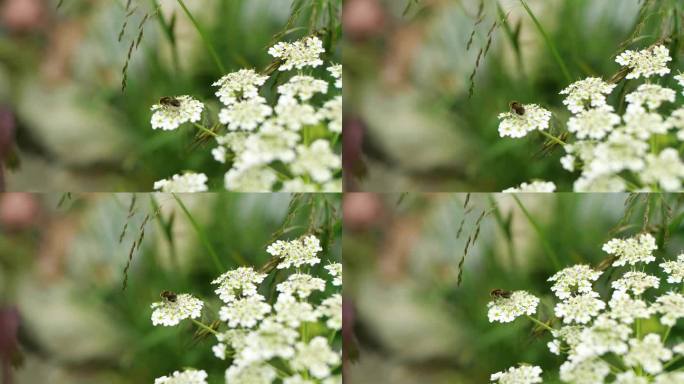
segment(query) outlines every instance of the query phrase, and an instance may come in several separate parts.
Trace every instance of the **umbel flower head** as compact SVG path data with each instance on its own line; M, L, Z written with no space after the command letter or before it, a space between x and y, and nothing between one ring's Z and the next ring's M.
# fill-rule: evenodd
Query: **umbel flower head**
M554 283L551 289L559 299L566 299L576 294L581 294L590 293L592 290L592 284L601 276L602 272L594 270L594 269L587 265L577 265L563 269L548 279Z
M627 50L621 54L616 58L616 62L622 66L630 68L632 70L625 76L629 79L636 79L640 77L647 78L656 75L662 76L668 74L671 70L667 67L668 62L672 60L669 55L669 51L664 45L659 45L644 50L638 51Z
M188 369L182 372L176 371L170 376L163 376L156 379L155 380L154 384L207 384L206 380L208 375L205 371L201 370Z
M204 304L201 300L196 298L189 294L177 294L174 301L166 299L160 302L153 303L150 308L154 309L151 317L153 325L173 326L179 324L181 320L188 319L188 318L193 319L200 317L202 308Z
M668 274L667 283L682 283L684 276L684 254L678 255L676 260L666 261L658 265Z
M559 93L567 96L563 102L572 113L579 113L592 108L598 108L606 106L606 95L610 94L616 86L615 84L610 84L597 77L590 77L571 84Z
M291 43L281 42L270 48L268 52L271 56L281 59L283 62L279 67L279 71L286 71L294 68L301 69L308 66L315 67L322 65L323 61L319 57L324 51L321 39L314 36L310 36L302 40Z
M261 283L267 275L265 274L256 272L252 267L238 267L240 268L226 272L211 282L220 286L215 291L224 302L228 303L235 300L240 297L257 295L257 285Z
M320 260L316 255L321 250L320 241L314 236L310 235L302 238L290 241L285 241L279 240L275 242L267 247L267 252L273 256L279 257L281 259L277 267L279 269L283 269L293 267L300 267L307 264L311 266L318 264Z
M541 377L542 370L539 366L524 365L517 367L510 367L508 370L499 372L492 374L490 379L493 383L495 382L501 384L527 384L542 383L543 381Z
M188 122L196 122L200 120L204 105L203 103L187 95L182 96L162 98L161 102L152 106L151 109L154 112L151 119L151 124L153 129L171 130L177 129L182 124Z
M224 105L228 106L236 103L239 101L258 97L259 93L259 87L263 85L269 77L257 73L252 69L241 69L239 71L227 74L212 84L214 86L218 86L219 90L215 94Z
M536 313L537 306L539 303L539 299L525 291L520 290L511 293L510 297L500 297L488 303L488 317L490 322L498 321L503 323L510 322L523 315L531 315Z
M527 183L523 182L520 186L507 189L501 192L505 193L551 193L556 190L556 186L553 182L549 182L538 180Z
M169 179L159 180L154 183L154 189L167 193L190 193L207 191L207 176L202 173L187 172L181 175L179 174L174 175Z
M657 248L656 242L654 237L647 233L643 233L634 237L626 239L612 239L603 245L603 251L618 258L611 264L614 266L634 265L638 263L649 263L655 260L653 253Z
M535 104L522 105L522 114L515 111L511 111L499 114L498 118L501 120L499 127L499 133L501 137L509 136L513 138L517 138L524 137L528 133L535 130L544 130L548 129L551 116L551 112Z

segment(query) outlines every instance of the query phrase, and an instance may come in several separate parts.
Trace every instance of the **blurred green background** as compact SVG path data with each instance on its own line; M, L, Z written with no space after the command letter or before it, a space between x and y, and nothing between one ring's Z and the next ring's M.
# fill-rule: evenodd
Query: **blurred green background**
M275 238L292 239L311 232L323 241L322 263L314 268L315 273L326 274L321 265L341 260L340 196L331 194L301 195L277 194L207 194L174 196L166 194L101 194L47 195L7 193L0 195L0 359L7 368L13 363L13 383L89 384L94 383L152 383L155 378L188 366L207 370L211 383L224 383L223 375L228 363L215 358L211 351L216 338L194 339L195 327L188 321L174 327L152 327L150 303L158 301L161 290L187 292L204 299L203 321L206 325L218 318L219 301L210 282L224 271L242 264L262 267L270 258L265 249ZM264 284L265 293L286 276L272 271ZM213 249L224 269L217 268L209 248ZM130 253L131 258L125 291L123 286ZM129 253L134 241L141 245ZM12 323L18 323L18 332L13 332ZM18 337L18 349L11 341Z
M522 139L499 138L497 114L509 110L509 102L537 103L551 110L562 123L569 115L558 93L571 82L564 75L546 43L519 0L346 0L343 8L345 89L345 167L348 190L371 191L419 191L496 192L535 179L554 180L561 191L569 191L576 176L562 169L558 161L563 151L557 148L549 153L541 153L545 138L536 133ZM673 73L683 70L684 47L681 30L684 3L679 0L526 0L563 60L573 81L589 76L610 77L620 69L613 59L625 48L642 49L663 38L670 38L667 44L671 51ZM473 96L469 97L473 72L474 76ZM477 55L482 56L476 70ZM472 45L467 46L472 33Z
M55 0L7 0L0 3L0 160L7 166L6 189L20 191L150 191L154 181L188 170L208 173L213 188L222 189L225 166L213 160L210 151L215 145L211 139L198 144L198 131L188 124L172 132L153 131L150 124L150 107L163 96L188 94L206 102L214 122L219 107L211 84L222 76L197 31L175 0L122 0L108 1L74 0ZM328 51L327 61L341 61L337 42L341 34L339 15L327 12L328 6L339 7L339 0L184 0L185 4L201 26L227 72L247 67L263 70L272 62L266 50L279 40L291 41L315 32L321 36ZM128 63L126 90L122 93L122 69L126 63L130 44L138 39L143 20L143 34L139 46L133 50Z
M343 254L345 273L344 291L347 301L345 324L347 329L345 351L350 360L346 362L345 380L355 384L376 383L429 383L472 384L489 382L490 375L522 362L542 366L545 383L558 383L558 368L563 361L549 352L546 344L551 338L547 333L534 334L532 323L522 318L507 324L488 323L487 308L491 289L526 290L541 298L538 317L545 320L551 317L554 300L547 279L561 268L579 263L597 265L608 256L600 249L609 238L632 236L644 229L652 233L658 240L657 262L649 265L648 271L656 274L658 260L675 258L684 248L684 195L570 194L471 194L386 194L348 193L343 202L344 217ZM596 288L604 297L609 294L611 273L607 272L597 281ZM681 324L673 329L673 343L684 341L684 329ZM660 291L664 292L672 287L663 280Z

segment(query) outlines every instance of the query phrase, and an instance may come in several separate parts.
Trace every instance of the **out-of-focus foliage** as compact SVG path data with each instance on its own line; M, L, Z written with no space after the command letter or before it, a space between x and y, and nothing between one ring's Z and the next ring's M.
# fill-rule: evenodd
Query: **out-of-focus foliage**
M344 6L344 64L347 86L345 90L345 124L347 187L354 190L433 191L499 191L532 179L554 180L560 190L570 190L575 176L560 167L561 150L543 151L545 138L536 133L523 139L502 139L497 132L499 113L509 111L509 102L536 103L548 108L563 122L569 115L558 93L572 81L591 76L609 78L619 70L614 57L625 49L642 49L664 39L673 57L674 74L683 69L682 21L684 4L675 0L642 1L638 0L526 0L567 69L569 78L519 0L396 1L390 0L347 0Z
M151 190L154 181L168 177L182 169L220 170L222 166L209 155L212 143L191 128L161 134L150 129L150 108L160 97L187 94L206 100L214 100L212 83L223 75L196 28L176 1L123 0L96 2L81 0L7 0L0 8L0 134L11 133L15 139L10 151L0 147L0 156L8 169L6 188L12 190L57 191L140 191ZM185 0L185 4L199 25L226 72L246 68L265 69L272 63L265 51L279 40L293 41L314 32L322 38L331 60L341 61L338 46L341 30L339 17L328 10L339 6L339 0L271 0L203 1ZM206 112L217 114L218 102ZM121 91L125 67L125 89Z
M330 261L340 262L341 242L340 199L338 195L226 194L172 195L97 194L45 195L1 194L0 200L0 316L6 316L6 309L17 309L20 318L18 364L13 370L15 383L148 383L181 367L192 366L204 368L210 375L211 383L224 383L223 374L228 364L216 359L210 349L216 342L214 337L196 338L197 328L187 321L175 327L152 327L150 303L158 301L161 291L185 292L208 299L202 320L207 324L217 319L219 301L210 282L224 271L242 265L264 266L272 264L265 247L276 239L293 239L306 234L316 234L324 248L319 273L328 273L322 268ZM271 290L284 276L273 270L264 284Z
M562 361L549 353L546 344L552 338L522 318L510 324L491 324L486 316L491 289L526 290L540 296L539 317L545 320L554 316L549 307L554 298L547 279L561 268L580 263L598 266L608 257L600 248L611 237L627 237L647 229L658 241L657 261L674 258L684 246L684 200L680 195L562 194L494 194L421 194L393 195L349 194L344 201L345 226L343 248L346 275L344 291L349 304L345 326L354 333L346 339L345 352L351 356L345 371L351 383L393 382L398 383L485 383L491 374L523 362L539 365L545 370L545 382L559 382L554 375ZM606 296L609 289L606 275L597 282L596 289ZM684 328L673 328L673 342L684 337Z

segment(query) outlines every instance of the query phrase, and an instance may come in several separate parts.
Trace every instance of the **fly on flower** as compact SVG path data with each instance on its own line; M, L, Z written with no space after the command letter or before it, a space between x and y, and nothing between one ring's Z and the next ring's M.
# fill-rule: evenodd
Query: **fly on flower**
M525 110L524 105L517 101L511 101L509 104L511 111L521 116L525 114Z
M170 302L175 303L177 299L177 295L176 293L171 291L165 290L160 293L160 297Z
M494 289L490 291L490 296L493 298L510 298L512 293L512 292L501 289Z
M164 96L159 99L159 104L160 104L167 107L173 107L177 108L181 106L181 102L177 98L169 96Z

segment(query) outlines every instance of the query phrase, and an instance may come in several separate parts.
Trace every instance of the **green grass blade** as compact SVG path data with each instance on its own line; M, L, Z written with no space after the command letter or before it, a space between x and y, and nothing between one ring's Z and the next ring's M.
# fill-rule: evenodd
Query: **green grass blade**
M188 210L182 201L176 194L172 194L174 198L181 208L187 217L196 232L197 232L198 236L210 255L214 264L220 273L224 273L224 268L217 254L210 243L207 235L203 228L197 222L192 215Z
M527 219L530 223L542 242L542 245L545 251L550 258L553 265L556 270L562 269L561 265L559 261L558 257L553 248L550 244L547 236L545 232L540 225L524 206L516 195L512 195L517 204L520 208Z
M568 83L572 83L573 79L568 70L566 66L555 45L546 32L543 27L527 4L524 0L519 0L532 20L545 41L551 52L554 58L560 67L562 72Z
M197 21L187 8L183 0L177 0L182 9L193 25L198 32L203 42L213 59L216 65L223 75L225 72L225 68L222 63L218 55L213 46L207 37L206 34Z

